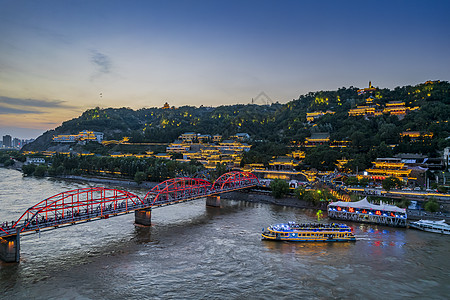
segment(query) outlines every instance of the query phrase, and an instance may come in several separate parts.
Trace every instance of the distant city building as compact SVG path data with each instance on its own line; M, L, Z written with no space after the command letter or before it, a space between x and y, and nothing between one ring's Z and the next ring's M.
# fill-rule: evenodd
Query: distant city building
M450 147L446 147L444 150L443 160L445 165L446 169L449 170L450 162Z
M3 137L3 147L8 148L12 147L12 137L10 135L6 135L4 136Z
M21 148L22 145L22 141L19 139L18 138L14 138L12 141L12 147L17 148Z

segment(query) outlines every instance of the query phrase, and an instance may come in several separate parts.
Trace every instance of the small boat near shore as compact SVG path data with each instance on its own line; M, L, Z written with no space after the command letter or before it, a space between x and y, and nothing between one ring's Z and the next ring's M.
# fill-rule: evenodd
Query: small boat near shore
M275 224L263 229L262 236L262 240L288 241L301 242L333 242L356 241L356 239L352 231L352 228L344 224L331 223L329 224L317 224L315 223L299 224L292 222Z
M450 225L446 224L444 220L437 221L425 220L421 220L409 223L409 227L429 232L438 233L449 235L450 233Z

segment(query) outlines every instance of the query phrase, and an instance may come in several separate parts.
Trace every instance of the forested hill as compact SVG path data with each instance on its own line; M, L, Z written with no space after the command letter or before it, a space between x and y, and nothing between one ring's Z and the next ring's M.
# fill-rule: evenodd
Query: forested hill
M197 107L187 106L169 109L155 108L148 108L137 110L126 108L89 109L79 117L65 122L53 131L46 132L33 143L25 146L23 150L44 150L51 145L51 136L61 134L75 134L84 129L105 132L105 139L120 139L125 136L131 137L131 142L172 142L183 132L194 132L204 134L220 134L226 137L239 132L246 132L256 141L274 142L287 145L292 141L302 141L316 132L329 132L332 140L351 140L351 145L361 151L367 151L382 144L399 144L400 140L400 132L407 131L433 132L433 137L427 147L432 149L420 151L434 152L448 145L450 130L449 120L450 112L450 84L445 81L435 81L412 86L397 87L393 90L380 88L364 93L359 93L356 87L342 88L335 91L327 91L311 92L285 104L259 105L237 105L214 107ZM387 114L372 117L358 116L349 116L349 110L358 106L367 105L382 108L392 101L403 101L407 108L419 108L408 112L404 118ZM306 122L306 112L331 111L335 114L326 114L312 122ZM368 97L372 97L368 105Z

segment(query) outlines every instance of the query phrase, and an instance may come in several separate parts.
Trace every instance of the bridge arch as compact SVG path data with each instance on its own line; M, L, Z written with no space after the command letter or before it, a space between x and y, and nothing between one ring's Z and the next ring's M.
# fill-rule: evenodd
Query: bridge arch
M215 180L211 188L212 191L237 190L235 189L245 188L251 185L256 185L260 183L256 176L252 173L248 172L233 171L224 174Z
M179 177L181 178L175 178L169 179L159 184L153 188L146 194L144 198L144 202L148 204L148 206L158 206L176 202L184 201L186 199L192 199L202 197L206 195L210 189L212 185L209 181L199 178Z
M71 224L96 218L106 218L110 215L119 214L146 207L144 202L136 195L126 191L116 189L99 187L92 187L63 192L48 198L27 209L24 214L20 217L12 227L11 230L17 226L21 226L21 232L26 231L38 230L49 227L57 227L60 225Z

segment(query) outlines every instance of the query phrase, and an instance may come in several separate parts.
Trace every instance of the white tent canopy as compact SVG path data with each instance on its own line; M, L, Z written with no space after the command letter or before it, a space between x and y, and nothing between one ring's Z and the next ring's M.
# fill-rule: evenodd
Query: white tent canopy
M392 212L406 213L406 209L400 208L396 206L392 205L384 204L378 205L369 203L366 198L356 202L342 202L344 201L332 202L328 205L331 206L348 207L352 207L356 209L365 209L376 210Z

